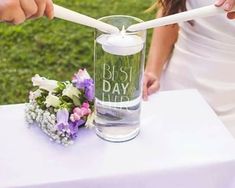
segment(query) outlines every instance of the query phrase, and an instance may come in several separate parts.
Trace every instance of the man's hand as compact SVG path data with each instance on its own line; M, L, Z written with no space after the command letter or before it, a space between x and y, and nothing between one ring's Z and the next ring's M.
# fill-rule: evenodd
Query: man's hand
M53 6L52 0L0 0L0 21L7 22L15 24L19 24L24 22L27 19L33 18L37 18L45 15L46 16L50 19L52 19L54 15Z

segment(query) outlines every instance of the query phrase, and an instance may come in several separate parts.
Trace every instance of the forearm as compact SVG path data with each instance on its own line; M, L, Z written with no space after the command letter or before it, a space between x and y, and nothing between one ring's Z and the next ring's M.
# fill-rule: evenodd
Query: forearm
M158 77L160 77L162 71L165 64L170 57L176 41L177 41L178 33L178 25L169 25L171 26L166 26L157 28L154 30L150 49L147 63L146 68L146 72L153 74Z

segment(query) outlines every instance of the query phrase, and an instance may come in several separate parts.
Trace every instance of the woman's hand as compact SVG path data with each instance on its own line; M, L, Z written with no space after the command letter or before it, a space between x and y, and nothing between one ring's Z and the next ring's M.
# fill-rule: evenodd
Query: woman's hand
M148 96L158 91L160 87L160 85L158 77L156 76L152 73L145 72L144 76L143 89L143 98L146 102L148 100Z
M7 22L15 24L19 24L30 18L37 18L45 15L46 16L50 19L52 19L54 15L53 6L52 0L0 0L0 21Z
M219 7L223 7L225 11L231 11L235 5L235 0L216 0L215 5ZM230 12L232 13L228 13L228 18L231 19L235 19L235 12Z

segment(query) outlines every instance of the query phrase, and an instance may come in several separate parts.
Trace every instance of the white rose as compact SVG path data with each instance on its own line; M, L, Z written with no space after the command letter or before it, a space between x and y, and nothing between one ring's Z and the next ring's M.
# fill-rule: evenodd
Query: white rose
M33 86L38 86L40 88L48 91L51 92L57 87L57 81L53 80L49 80L43 77L40 77L38 74L36 75L32 78Z
M63 90L62 94L63 96L67 96L72 99L73 96L78 96L80 92L79 91L78 89L71 84L69 84L69 86L68 84L64 90Z
M51 107L50 106L54 107L58 107L60 104L61 103L58 97L53 95L50 93L49 94L46 98L46 99L45 103L47 107Z

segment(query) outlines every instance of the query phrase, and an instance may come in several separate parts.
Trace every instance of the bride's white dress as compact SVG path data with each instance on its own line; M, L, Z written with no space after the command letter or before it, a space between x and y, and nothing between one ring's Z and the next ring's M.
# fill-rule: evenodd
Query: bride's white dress
M228 20L225 14L223 15L219 15L212 17L195 20L193 25L185 23L180 24L180 28L179 37L174 49L173 54L161 78L161 90L183 89L188 88L197 88L199 91L219 116L231 133L235 136L235 20ZM212 4L214 4L214 0L188 0L187 5L188 10Z

